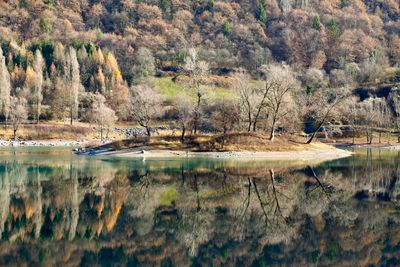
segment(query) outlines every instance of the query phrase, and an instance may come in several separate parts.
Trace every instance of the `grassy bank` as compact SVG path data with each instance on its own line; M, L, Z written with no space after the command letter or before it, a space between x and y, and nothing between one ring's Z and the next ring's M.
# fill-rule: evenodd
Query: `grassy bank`
M310 145L305 144L305 139L300 137L292 136L283 136L277 137L274 141L270 141L266 133L232 133L224 135L206 135L204 134L186 138L184 144L180 140L180 136L168 135L162 135L150 137L143 137L125 140L121 140L102 146L101 149L112 151L135 149L142 148L148 150L176 150L183 151L206 152L241 151L252 151L256 152L275 151L301 151L312 148L320 148L327 145L317 142Z
M351 152L339 149L329 145L318 142L310 144L305 144L303 138L279 136L273 142L269 140L265 134L259 133L232 133L224 136L220 135L203 135L189 138L183 143L179 142L179 137L169 136L159 136L148 138L138 138L126 140L122 140L101 146L89 148L82 152L83 154L105 156L128 158L187 158L191 157L200 158L216 158L240 160L252 161L256 160L279 161L295 161L309 164L311 162L321 162L351 156Z

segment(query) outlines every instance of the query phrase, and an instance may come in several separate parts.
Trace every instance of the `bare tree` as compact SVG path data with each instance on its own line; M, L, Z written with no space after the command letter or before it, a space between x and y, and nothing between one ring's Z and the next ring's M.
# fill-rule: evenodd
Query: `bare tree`
M21 124L27 119L28 115L27 107L27 103L26 99L22 98L15 97L11 97L10 102L11 106L9 116L13 129L13 139L16 140L17 136L17 132Z
M379 143L382 143L382 132L386 132L388 137L388 142L390 142L390 128L392 119L391 118L391 112L388 105L386 101L386 99L379 99L381 100L376 103L376 107L377 117L376 122L378 129L379 139Z
M359 104L359 116L360 121L364 126L366 133L367 139L367 143L372 144L373 138L373 133L374 129L380 132L381 131L380 127L384 124L383 120L385 120L383 112L388 112L384 109L387 109L386 105L387 105L385 100L374 98L369 99L365 100Z
M328 121L332 121L335 119L335 115L337 115L337 107L347 98L349 90L346 88L321 88L317 90L305 90L302 94L298 94L298 103L302 108L303 116L307 119L311 119L314 124L314 128L311 135L310 139L305 143L309 144L313 141L316 135L319 131Z
M44 63L42 53L38 49L35 53L34 69L35 73L34 90L34 98L33 96L36 106L36 116L37 122L39 125L41 110L41 106L43 98L42 90L43 82L43 73Z
M253 124L253 109L254 111L253 102L253 95L254 91L251 86L250 83L250 78L248 74L243 71L241 71L235 74L236 85L235 88L238 99L238 103L241 111L245 114L245 116L248 121L248 125L247 130L250 131Z
M7 126L7 120L9 116L10 108L10 100L11 86L10 75L7 68L1 47L0 48L0 109L5 118L6 124Z
M213 105L212 109L211 120L212 124L217 130L222 131L224 135L229 131L233 129L239 120L239 113L235 104L232 100L226 99L222 99L216 101Z
M181 130L181 142L183 143L185 140L186 131L191 127L192 121L192 116L194 108L194 104L193 103L188 96L183 95L179 95L174 101L173 105L177 113L177 116L176 121L178 125Z
M357 131L359 118L359 104L358 106L359 98L357 97L349 97L340 107L340 113L344 118L345 122L347 122L351 130L352 138L352 142L354 146L355 143L355 139Z
M361 105L360 116L365 127L366 132L367 142L368 144L372 144L373 140L373 124L376 120L377 113L374 109L374 102L371 98L370 100L364 101Z
M160 116L162 112L162 105L164 98L147 85L138 85L131 88L130 107L130 112L133 120L139 124L140 126L144 127L148 136L151 136L151 122L156 118Z
M268 84L262 89L252 85L250 77L244 70L239 70L235 75L236 85L235 87L238 100L239 108L241 112L244 116L245 120L248 124L247 129L250 133L251 130L256 131L257 127L257 124L265 111L266 105L266 101L269 90Z
M389 95L388 98L389 102L391 107L393 107L394 114L392 115L394 116L393 121L393 125L397 132L397 142L400 143L400 97L397 90L392 90Z
M299 82L295 77L291 69L286 65L273 65L269 66L266 66L266 72L267 76L266 81L266 87L269 90L266 90L266 104L271 121L270 140L273 141L275 137L275 131L277 123L291 111L294 107L294 102L292 98L292 94L294 94L299 87Z
M117 116L115 115L115 111L108 107L105 103L105 97L100 94L96 94L96 99L94 103L93 102L93 106L91 114L91 121L95 123L96 123L97 126L100 132L100 137L102 141L103 139L103 134L105 130L109 131L109 129L117 120Z
M203 84L205 79L207 76L209 71L209 67L208 63L199 59L197 49L193 48L190 48L187 55L185 64L183 65L183 69L185 73L189 76L191 85L195 92L197 101L195 107L193 114L193 128L195 134L197 133L199 122L200 124L201 111L201 107L205 92Z
M382 136L382 132L386 132L387 138L388 143L390 143L390 138L392 131L391 132L392 124L392 112L386 100L384 98L379 107L379 128L381 128L381 131L379 131L379 143L383 142L381 141Z

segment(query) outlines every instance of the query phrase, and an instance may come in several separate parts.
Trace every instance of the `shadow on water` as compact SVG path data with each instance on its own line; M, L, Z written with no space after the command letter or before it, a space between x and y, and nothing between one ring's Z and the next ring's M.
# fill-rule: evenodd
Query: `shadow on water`
M107 159L73 156L68 149L34 149L0 150L0 265L24 265L141 266L238 265L243 266L292 265L376 265L395 266L400 264L400 208L398 202L400 195L398 178L400 154L395 151L375 150L357 150L353 157L314 165L301 163L196 159L157 159L147 160Z

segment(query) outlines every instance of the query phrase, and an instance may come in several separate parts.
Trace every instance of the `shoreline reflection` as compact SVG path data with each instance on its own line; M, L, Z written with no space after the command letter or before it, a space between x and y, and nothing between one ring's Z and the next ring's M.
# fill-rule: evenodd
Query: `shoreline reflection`
M361 151L353 157L312 166L304 165L287 166L261 162L253 163L201 159L152 161L105 159L77 157L65 152L18 153L14 156L0 154L0 265L38 265L42 264L122 266L187 265L238 265L253 266L276 265L399 265L400 235L397 229L400 225L399 152Z

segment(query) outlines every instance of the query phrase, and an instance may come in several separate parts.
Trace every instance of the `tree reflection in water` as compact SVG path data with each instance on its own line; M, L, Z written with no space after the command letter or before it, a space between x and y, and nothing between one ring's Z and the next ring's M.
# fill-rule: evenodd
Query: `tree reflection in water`
M398 153L381 153L370 151L350 158L312 166L275 164L262 162L241 162L199 159L171 160L106 160L89 158L44 156L38 158L17 156L0 158L0 265L42 264L83 265L196 265L332 265L399 265L400 237L398 230L400 222Z

